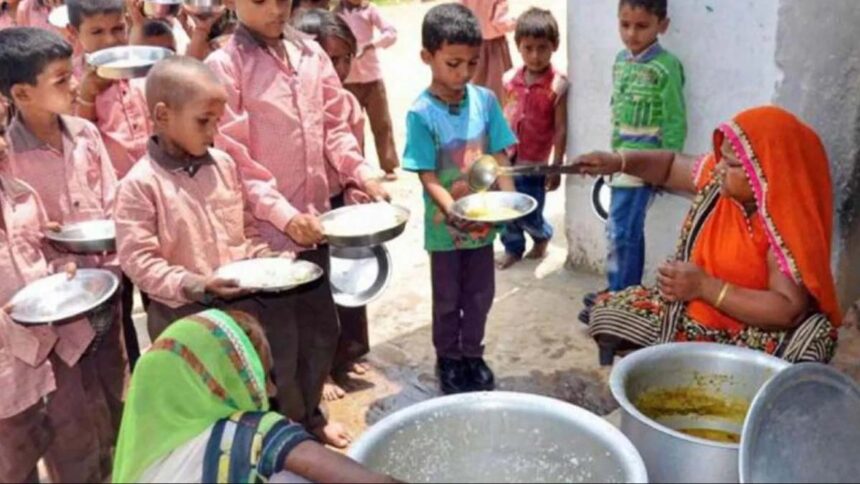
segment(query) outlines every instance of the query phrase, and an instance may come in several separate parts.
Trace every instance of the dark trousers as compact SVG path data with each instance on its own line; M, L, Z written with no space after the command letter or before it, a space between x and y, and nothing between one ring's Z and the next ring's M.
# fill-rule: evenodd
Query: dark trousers
M271 347L274 361L274 378L277 389L276 399L281 413L310 429L325 424L325 418L319 408L323 384L331 369L339 337L339 324L328 276L330 263L328 246L300 253L297 258L313 262L325 270L325 276L317 281L285 293L271 294L259 294L227 302L216 302L212 307L244 311L256 317L262 324ZM173 321L210 308L201 304L191 304L174 309L152 300L148 310L148 329L153 340Z
M400 163L394 140L393 126L390 114L385 85L381 79L370 83L353 83L347 84L343 86L355 96L366 113L374 136L375 144L381 168L386 172L390 173L399 167Z
M464 357L482 357L484 350L483 342L487 317L492 305L495 293L495 275L493 247L491 245L479 249L431 252L431 272L433 296L433 341L438 357L457 359Z
M517 191L534 197L538 203L537 209L527 216L506 225L501 238L507 253L519 258L524 255L526 247L526 234L532 237L535 243L545 242L551 239L554 233L553 229L544 216L544 210L546 198L546 176L523 176L513 178Z

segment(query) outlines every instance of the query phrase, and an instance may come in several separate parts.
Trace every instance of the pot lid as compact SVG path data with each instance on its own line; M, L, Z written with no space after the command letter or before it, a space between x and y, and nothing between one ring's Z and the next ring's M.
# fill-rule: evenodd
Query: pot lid
M744 426L739 457L740 483L779 482L855 482L860 474L860 386L836 369L822 364L807 363L793 366L782 371L762 387L753 402Z
M382 245L371 247L331 247L330 256L331 264L330 277L334 299L337 304L344 307L359 307L364 306L376 299L384 292L390 279L392 268L391 258L387 249Z

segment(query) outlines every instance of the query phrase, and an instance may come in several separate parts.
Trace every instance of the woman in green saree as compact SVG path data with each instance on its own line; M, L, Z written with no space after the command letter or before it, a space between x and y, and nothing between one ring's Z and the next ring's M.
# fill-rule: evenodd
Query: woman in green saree
M284 471L293 479L327 482L390 482L389 478L370 471L344 456L323 447L300 426L269 410L269 396L275 390L268 377L272 363L271 354L261 328L253 319L242 313L209 310L175 322L158 339L137 364L126 402L115 458L113 480L119 482L265 482L275 474Z

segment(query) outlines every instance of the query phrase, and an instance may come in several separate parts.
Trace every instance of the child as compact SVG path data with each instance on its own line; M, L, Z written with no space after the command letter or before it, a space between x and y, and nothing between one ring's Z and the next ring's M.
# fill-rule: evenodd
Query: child
M155 47L159 47L171 50L176 52L176 42L171 25L160 19L146 19L143 25L142 32L142 37L138 45L142 45Z
M481 48L481 57L472 82L491 89L499 99L503 99L503 75L514 66L513 65L507 40L506 34L514 30L517 20L508 14L509 7L507 0L459 0L459 2L471 9L480 21L484 41Z
M620 0L619 5L619 30L626 48L617 57L613 72L614 84L612 100L613 125L612 148L616 151L652 149L682 151L686 136L687 124L683 92L684 82L683 66L679 60L660 45L658 37L668 30L667 0ZM641 284L645 260L644 226L647 208L654 190L637 178L622 174L611 181L612 199L607 229L610 248L607 261L609 291L618 291ZM594 298L593 294L586 297L589 304Z
M220 266L234 261L273 254L264 243L249 240L252 228L250 217L246 212L237 170L228 154L210 148L226 101L226 94L218 81L202 62L189 57L171 57L157 64L147 77L146 94L156 133L148 143L147 154L120 184L117 196L116 222L118 251L124 272L151 300L147 309L149 334L153 341L174 321L214 305L236 307L263 317L260 302L253 298L236 299L244 295L235 282L216 278L212 274ZM273 306L277 298L271 297L267 305Z
M52 26L48 20L49 15L53 6L63 5L61 0L52 2L47 0L20 0L16 10L16 25L23 27L35 27L55 31L55 27Z
M0 204L3 219L0 254L0 304L5 305L20 287L49 274L48 263L58 267L73 259L49 251L40 234L49 219L60 223L108 217L115 180L96 129L86 121L61 114L70 112L76 89L72 78L71 47L55 33L40 29L15 27L0 31L0 93L13 101L17 113L7 133L9 149L0 141ZM99 347L95 347L94 312L89 318L51 327L21 327L0 315L0 406L0 482L36 482L36 462L44 456L53 482L103 482L110 477L111 451L119 421L126 369L118 324L113 324ZM80 258L68 269L90 263L92 259ZM10 177L26 178L30 186ZM39 200L45 201L44 212Z
M382 18L378 8L367 0L342 0L335 10L347 23L357 39L358 50L349 75L344 82L344 87L354 94L366 111L374 137L375 144L381 167L385 172L388 180L396 179L395 171L400 164L394 141L393 130L385 86L376 49L384 49L393 45L397 39L397 30ZM380 36L374 40L374 29L379 30Z
M342 18L330 12L319 9L312 9L305 12L294 20L297 29L314 37L329 56L341 82L349 75L352 60L357 50L357 42L349 27ZM349 308L338 306L338 314L341 325L341 332L332 372L345 371L352 371L358 374L366 373L367 368L356 361L369 351L367 312L365 307ZM356 198L355 183L347 182L346 189L339 179L335 167L329 163L326 168L332 196L330 202L333 208L339 208ZM350 106L343 113L345 119L362 148L364 143L364 116L358 100L348 91L344 91ZM323 399L328 402L345 397L345 391L336 384L333 375L327 379L323 389Z
M236 0L235 9L240 25L224 48L211 54L206 62L221 79L228 92L228 105L216 144L224 148L237 162L260 233L273 250L296 250L299 258L314 262L328 273L329 253L316 213L327 211L331 193L326 175L326 163L334 164L341 179L354 179L373 200L389 197L365 159L343 116L347 106L340 82L330 60L319 46L287 26L292 4L278 0ZM318 407L323 384L330 370L338 339L338 321L329 281L326 275L315 285L289 294L290 309L277 324L267 325L266 329L273 346L279 400L290 418L305 425L325 443L341 447L348 445L349 439L342 426L327 422Z
M425 247L430 252L433 293L433 339L437 355L437 368L441 389L445 394L476 390L494 389L494 375L483 359L483 340L486 321L495 293L493 250L495 230L487 225L471 226L456 219L451 209L456 199L468 194L466 174L471 163L484 154L493 155L502 166L508 164L505 152L516 141L492 92L469 84L480 55L481 35L478 21L468 8L458 4L445 4L433 8L426 15L422 29L422 60L431 67L433 79L431 85L414 103L407 117L407 144L404 156L404 168L418 173L425 190ZM509 177L502 177L499 182L507 191L515 190Z
M0 30L10 27L13 27L17 25L17 20L16 18L19 0L4 0L0 2Z
M330 8L330 0L292 0L292 18L297 19L302 16L303 13L309 10L320 9L328 11Z
M525 66L505 78L505 115L520 142L513 150L513 165L545 165L554 150L552 165L563 165L566 148L567 97L568 83L566 76L554 68L551 62L553 53L558 49L560 40L557 22L549 11L536 8L532 8L519 17L516 28L515 39ZM516 189L533 197L538 201L538 208L529 216L507 225L501 237L505 247L505 254L498 267L504 270L523 258L526 243L525 232L534 239L534 246L527 256L531 259L540 259L544 257L553 232L551 225L544 219L543 210L547 191L555 191L560 183L560 177L529 176L515 178Z

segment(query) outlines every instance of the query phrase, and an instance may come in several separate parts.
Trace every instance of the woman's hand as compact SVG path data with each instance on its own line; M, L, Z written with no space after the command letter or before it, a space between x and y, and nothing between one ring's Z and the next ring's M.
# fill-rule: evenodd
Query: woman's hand
M620 155L606 152L593 152L577 157L573 164L580 168L580 172L586 175L594 176L611 175L620 172L622 168L622 159Z
M669 302L687 302L702 298L704 293L704 287L708 276L699 267L694 264L687 262L670 261L665 263L658 268L657 285L662 296Z

